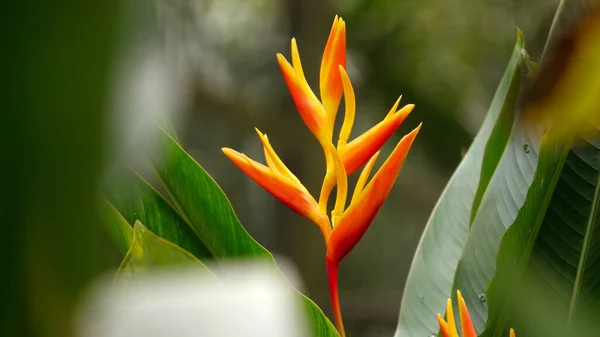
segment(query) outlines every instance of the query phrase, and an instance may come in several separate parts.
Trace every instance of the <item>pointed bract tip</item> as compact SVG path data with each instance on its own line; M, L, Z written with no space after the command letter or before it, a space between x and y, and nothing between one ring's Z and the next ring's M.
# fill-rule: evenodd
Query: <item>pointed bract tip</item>
M407 104L397 111L395 111L395 113L389 115L388 117L395 116L405 116L405 117L409 114L414 110L415 106L414 104Z
M223 153L231 160L235 162L236 163L240 161L240 160L244 160L247 158L244 154L234 150L230 148L222 148Z
M277 53L276 56L277 59L280 64L280 65L285 62L286 63L288 63L287 59L285 58L283 54L279 53Z
M514 329L511 328L510 331L510 337L516 337L514 330Z

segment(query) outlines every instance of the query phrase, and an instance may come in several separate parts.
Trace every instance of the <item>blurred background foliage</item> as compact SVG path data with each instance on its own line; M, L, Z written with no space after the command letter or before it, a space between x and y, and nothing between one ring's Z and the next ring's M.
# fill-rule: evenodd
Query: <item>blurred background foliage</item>
M291 36L297 38L307 77L313 88L318 88L318 66L334 15L342 15L348 26L348 70L358 98L354 136L381 120L398 96L403 95L403 103L416 103L416 109L383 151L389 152L399 137L422 121L424 125L396 185L368 234L340 267L340 295L349 336L391 336L395 330L403 286L415 248L432 207L479 126L512 50L517 26L524 31L530 55L539 58L558 0L329 0L197 0L113 1L93 2L63 1L55 2L17 1L0 4L5 79L2 86L5 99L2 115L2 199L0 204L5 242L2 246L6 275L0 282L3 300L0 333L7 336L70 336L70 318L81 290L104 270L117 265L119 258L97 225L94 208L105 164L127 154L120 147L151 119L145 115L170 110L177 112L175 122L183 146L206 168L228 195L242 223L259 242L279 256L291 259L299 268L307 294L329 314L330 310L324 262L324 245L316 227L283 206L235 168L220 151L225 146L239 149L254 158L262 158L262 149L252 127L265 131L283 160L314 194L318 191L325 170L322 152L295 110L274 57L278 51L288 56Z
M480 125L511 52L517 27L524 31L530 55L539 59L558 1L405 0L401 1L235 0L193 1L164 0L158 2L159 28L169 65L183 84L185 100L177 127L183 145L209 172L225 190L245 227L266 248L293 261L300 270L308 295L330 314L323 255L324 245L316 227L280 204L243 174L222 155L220 148L225 146L237 149L254 158L262 158L262 149L253 127L266 133L283 160L314 194L318 193L324 173L324 159L321 149L296 112L275 60L276 52L290 56L290 37L297 39L307 78L312 87L318 89L318 71L322 53L334 15L338 14L348 22L348 69L357 97L357 119L354 136L380 121L400 94L404 103L416 103L416 109L384 149L388 153L399 138L423 120L424 125L392 193L364 239L342 264L340 272L340 295L348 334L352 336L391 336L395 329L403 287L413 253L432 207Z

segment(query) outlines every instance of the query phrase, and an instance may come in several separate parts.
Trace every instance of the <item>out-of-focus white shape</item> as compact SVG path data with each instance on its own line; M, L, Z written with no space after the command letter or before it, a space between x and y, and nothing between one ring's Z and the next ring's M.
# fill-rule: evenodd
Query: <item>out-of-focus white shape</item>
M254 337L299 337L306 336L302 314L295 295L279 271L268 265L252 262L221 266L216 277L201 272L189 270L171 270L167 272L141 274L132 281L125 283L117 282L113 285L112 279L103 281L93 289L86 299L76 322L76 337L196 337L200 336L213 337L233 337L237 336Z

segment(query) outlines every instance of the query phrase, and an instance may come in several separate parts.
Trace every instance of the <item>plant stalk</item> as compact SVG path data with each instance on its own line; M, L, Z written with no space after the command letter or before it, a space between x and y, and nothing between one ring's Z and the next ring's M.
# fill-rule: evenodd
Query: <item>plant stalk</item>
M331 260L327 256L326 260L326 264L329 287L330 296L334 317L335 324L338 331L341 337L345 337L345 333L342 316L339 300L338 287L338 276L339 262Z

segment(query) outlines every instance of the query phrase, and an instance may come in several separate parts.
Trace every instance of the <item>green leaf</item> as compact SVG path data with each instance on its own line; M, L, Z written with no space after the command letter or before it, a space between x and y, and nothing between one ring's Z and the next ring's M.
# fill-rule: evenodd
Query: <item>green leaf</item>
M415 254L404 292L398 327L396 333L396 337L429 336L439 330L435 314L444 312L446 301L450 296L454 274L466 240L469 228L471 208L481 176L484 180L493 171L506 143L510 130L517 93L520 87L524 40L522 34L519 32L514 50L491 104L484 122L472 145L446 187L433 211ZM481 171L482 163L486 169L486 175Z
M201 262L188 252L174 244L161 238L149 230L140 222L136 220L133 230L133 238L132 243L118 271L116 276L128 279L132 278L136 272L150 271L167 267L175 267L190 266L199 267L209 272L209 271Z
M148 155L162 183L184 218L192 227L217 259L243 257L263 257L275 264L275 261L270 253L253 239L242 226L224 193L213 179L190 155L185 152L175 140L160 128L158 136L158 146ZM298 292L307 320L308 327L314 336L339 336L335 328L316 304L302 294Z
M122 253L126 254L132 242L133 231L131 226L127 221L109 201L104 198L100 199L99 212L99 217L105 228L108 235L111 240Z
M482 199L480 208L475 218L454 277L453 298L457 288L461 291L470 310L472 320L477 330L481 332L487 319L487 310L485 298L486 288L494 274L496 263L496 256L501 238L507 228L513 224L519 210L524 203L526 196L535 174L542 132L541 128L526 128L523 123L517 122L514 127L506 149ZM547 175L542 179L550 179Z
M600 139L580 139L569 153L570 143L562 141L542 143L536 176L529 190L527 198L514 223L503 236L498 255L497 272L488 289L490 316L484 336L504 336L516 299L523 296L521 282L527 272L529 282L535 285L535 291L552 297L560 307L569 308L561 318L565 328L568 318L578 312L598 312L600 301L600 263L597 259L600 255L600 237L598 213L600 201ZM535 321L521 322L530 325Z
M111 178L111 184L105 188L105 195L126 220L131 224L138 220L145 224L149 230L163 238L190 252L199 259L204 259L213 257L200 238L167 201L141 177L128 169Z
M502 102L498 102L501 104L501 111L497 118L492 131L489 137L484 151L479 182L471 210L470 219L470 225L471 225L478 211L482 198L497 167L501 157L505 149L514 124L517 98L521 84L521 71L522 63L528 60L527 55L521 44L521 52L523 56L519 58L519 62L518 67L514 73L510 86L511 90L506 93ZM524 45L523 36L519 30L519 39Z
M539 150L539 158L533 157L528 158L530 167L518 152L518 141L512 147L512 158L503 158L505 169L496 171L493 178L498 182L493 189L490 184L487 212L483 212L483 204L474 222L456 278L455 288L461 289L472 312L472 318L479 331L488 318L488 312L480 299L489 283L486 302L490 304L489 318L485 332L485 336L501 336L505 334L514 309L533 306L523 297L534 298L522 290L527 288L538 293L542 286L531 287L528 283L534 274L547 285L555 282L546 278L547 267L558 268L552 263L539 263L549 257L548 253L528 267L533 248L539 232L556 231L556 216L563 218L562 229L566 231L570 221L579 217L577 213L564 208L560 214L546 212L554 193L566 193L555 191L564 164L576 134L598 136L598 130L589 131L594 128L581 128L585 118L589 117L597 122L600 84L600 73L598 48L600 41L600 28L597 14L580 24L580 28L566 35L568 39L558 42L548 41L558 46L571 46L557 51L541 65L537 79L525 100L522 109L525 123L519 123L520 134L543 135L541 145L532 147ZM552 241L553 258L569 260L568 256L556 256L566 243L575 246L570 248L577 251L577 243L563 237L564 242ZM566 5L578 12L582 10L577 1L564 1L556 17L566 16L570 19L577 16L564 10ZM562 319L550 318L553 324ZM578 293L575 285L570 294ZM564 198L566 194L559 195L555 198ZM536 132L533 128L540 128L542 132ZM575 271L574 284L578 283ZM510 165L520 168L510 170ZM541 335L539 329L534 335ZM543 222L547 216L549 223Z
M536 118L546 118L552 123L544 136L535 177L523 206L519 211L514 223L502 237L496 264L497 271L488 288L489 317L484 336L503 336L510 320L522 329L521 336L533 335L558 336L565 335L590 336L594 334L580 327L595 324L600 310L600 274L598 222L600 152L598 148L599 123L598 114L600 82L599 52L600 42L599 12L579 22L586 10L598 5L600 1L585 1L586 6L580 1L561 1L547 45L562 47L544 61L540 70L540 76L533 88L538 91L537 99L527 101L526 112ZM579 27L562 38L556 26L566 22ZM549 317L539 316L540 311L549 313ZM580 134L571 148L576 134ZM549 325L553 328L541 330Z
M270 256L269 252L254 240L241 225L224 193L210 175L190 156L179 145L168 133L160 129L157 139L158 147L150 155L150 159L162 183L184 218L192 227L215 257L247 257Z

